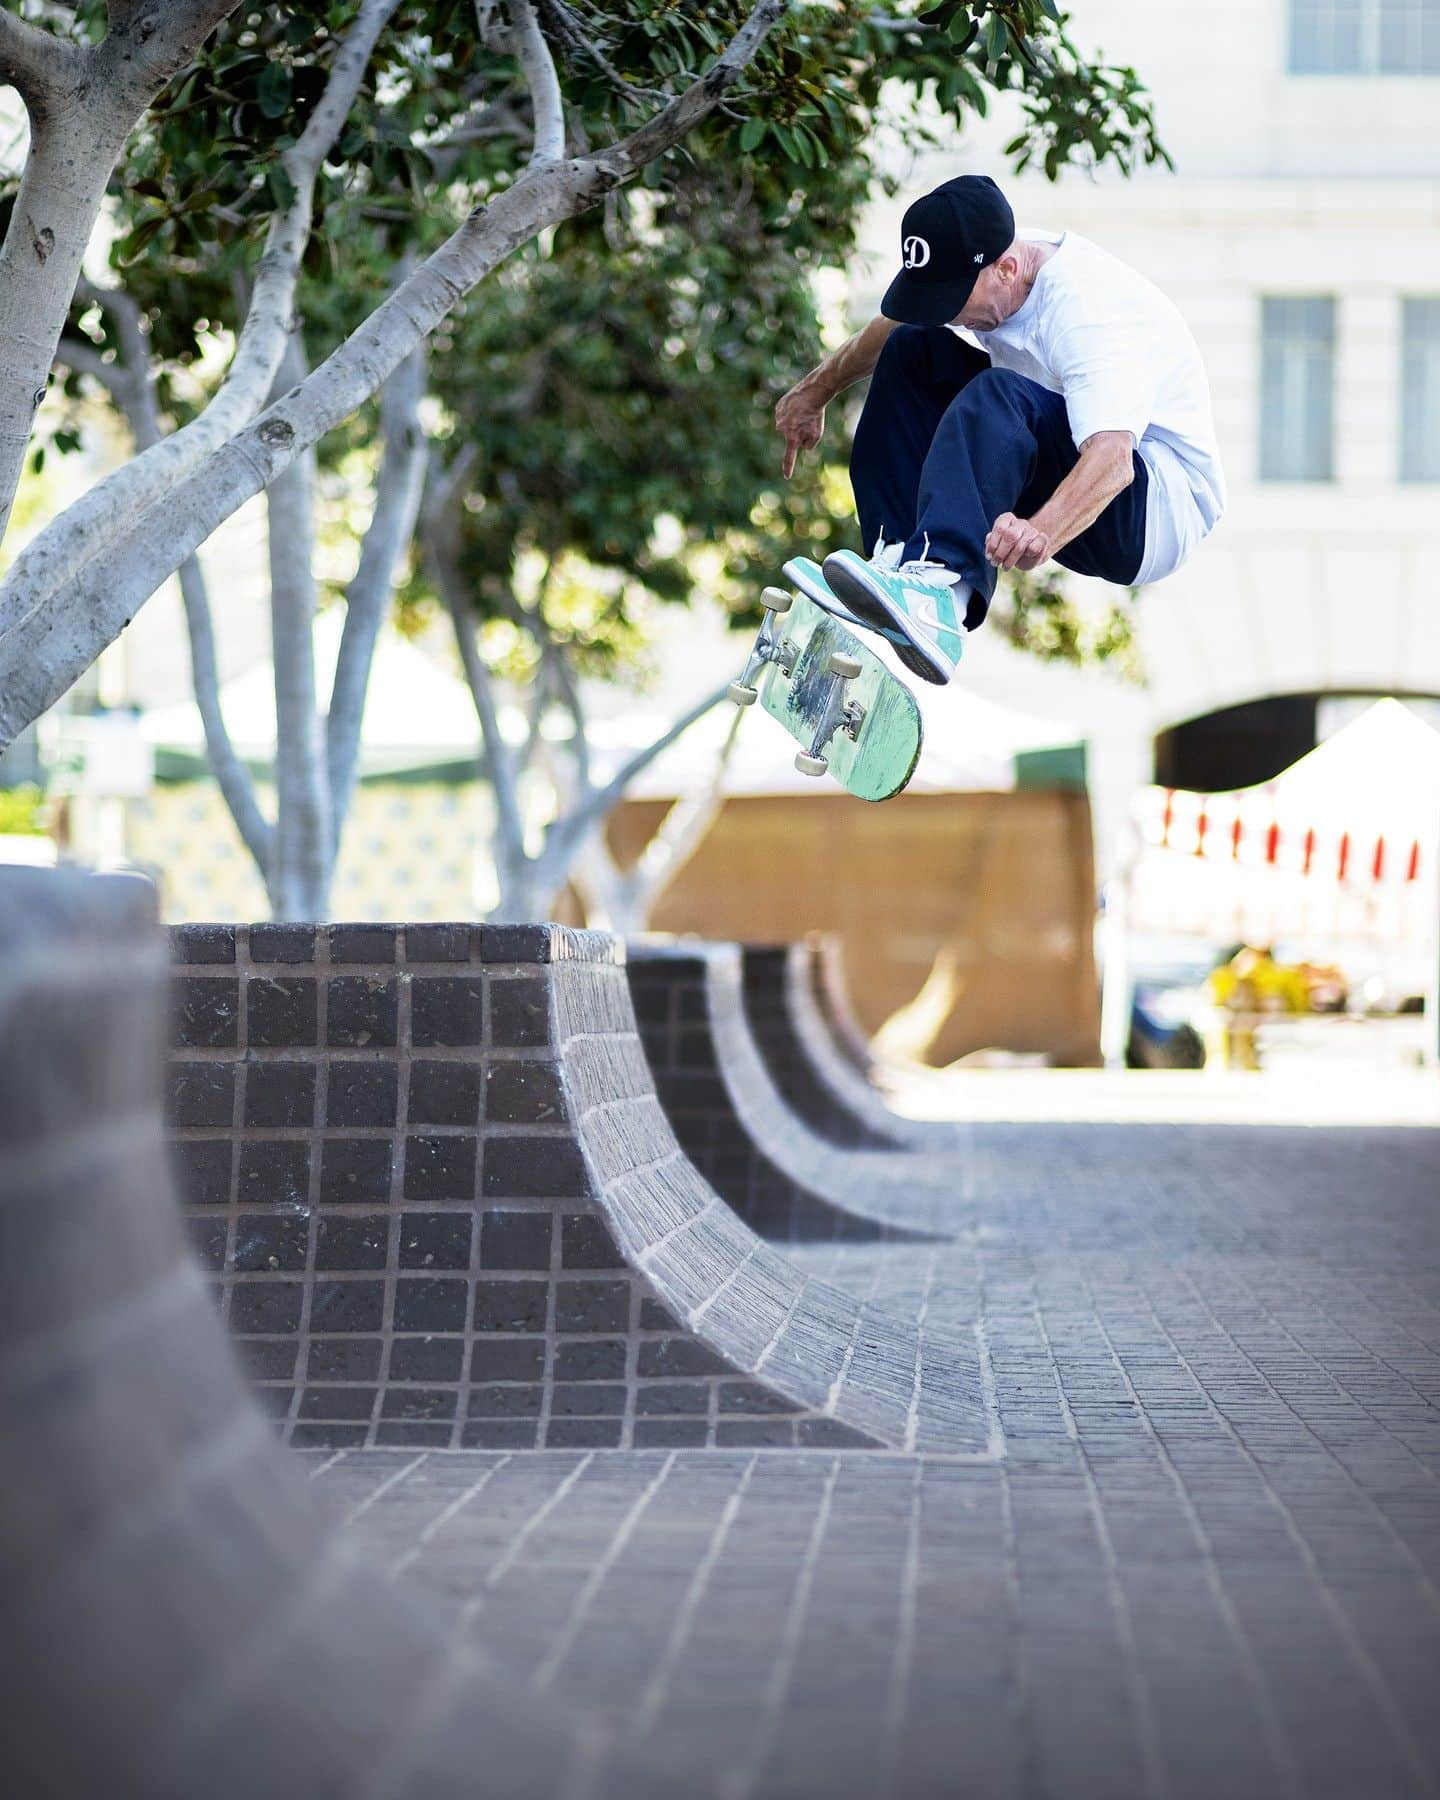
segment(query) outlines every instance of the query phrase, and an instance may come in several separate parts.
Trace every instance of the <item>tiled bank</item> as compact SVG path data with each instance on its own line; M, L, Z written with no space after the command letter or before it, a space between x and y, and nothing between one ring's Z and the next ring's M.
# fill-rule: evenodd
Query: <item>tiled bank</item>
M873 1121L851 1106L826 1078L798 1030L791 993L792 973L798 951L808 979L813 952L810 944L745 944L740 947L745 1016L768 1072L789 1108L822 1138L843 1148L891 1150L902 1147L898 1130Z
M170 1123L189 1226L252 1380L295 1447L517 1448L880 1445L983 1449L988 1441L973 1337L923 1329L796 1267L742 1225L683 1156L655 1098L614 940L555 927L183 927L177 930Z
M660 1097L682 1147L720 1193L762 1233L792 1244L820 1241L858 1241L952 1235L970 1222L963 1198L963 1162L954 1143L939 1157L905 1151L842 1147L813 1128L784 1102L748 1025L739 947L688 940L640 940L628 946L628 967L637 1020Z

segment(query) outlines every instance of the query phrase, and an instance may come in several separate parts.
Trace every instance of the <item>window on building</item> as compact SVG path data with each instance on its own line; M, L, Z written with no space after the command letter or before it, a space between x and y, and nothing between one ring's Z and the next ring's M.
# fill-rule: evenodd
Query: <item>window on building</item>
M1440 0L1291 0L1290 71L1297 74L1344 75L1440 75Z
M1440 482L1440 297L1405 298L1402 311L1400 480L1408 482Z
M1266 297L1262 303L1262 367L1260 477L1267 481L1327 481L1333 478L1333 402L1335 351L1335 301L1327 297Z

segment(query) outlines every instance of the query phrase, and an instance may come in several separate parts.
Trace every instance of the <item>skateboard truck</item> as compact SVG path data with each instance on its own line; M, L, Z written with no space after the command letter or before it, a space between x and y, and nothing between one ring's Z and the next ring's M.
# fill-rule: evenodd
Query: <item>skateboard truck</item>
M787 678L794 668L797 653L794 645L783 633L776 622L792 605L792 597L786 590L773 586L763 589L761 603L767 612L741 678L729 685L728 696L733 703L742 707L753 705L758 697L758 678L767 665L776 664Z
M862 665L857 659L839 651L833 651L826 662L826 672L836 678L823 714L816 728L809 751L796 754L795 767L800 773L813 777L823 776L828 770L828 759L824 753L836 733L842 731L855 740L865 717L864 707L845 698L846 683L862 674Z

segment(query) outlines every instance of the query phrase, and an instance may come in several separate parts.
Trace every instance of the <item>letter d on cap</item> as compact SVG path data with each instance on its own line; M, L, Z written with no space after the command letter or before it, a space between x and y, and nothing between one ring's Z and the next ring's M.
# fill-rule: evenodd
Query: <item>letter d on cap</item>
M904 239L902 244L903 264L906 269L914 269L925 266L929 262L931 255L931 247L925 238L917 236L909 236Z

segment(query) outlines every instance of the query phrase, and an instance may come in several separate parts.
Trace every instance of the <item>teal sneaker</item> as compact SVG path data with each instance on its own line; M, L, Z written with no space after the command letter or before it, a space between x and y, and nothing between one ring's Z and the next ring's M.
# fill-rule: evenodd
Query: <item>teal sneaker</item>
M833 592L820 565L814 559L807 557L795 557L783 564L783 574L801 594L854 630L873 629L868 622L856 616Z
M894 645L898 659L913 673L937 686L949 683L958 667L963 650L964 618L969 589L957 574L937 563L915 558L891 569L875 559L867 561L851 550L830 553L822 568L830 588L864 627L878 632Z

